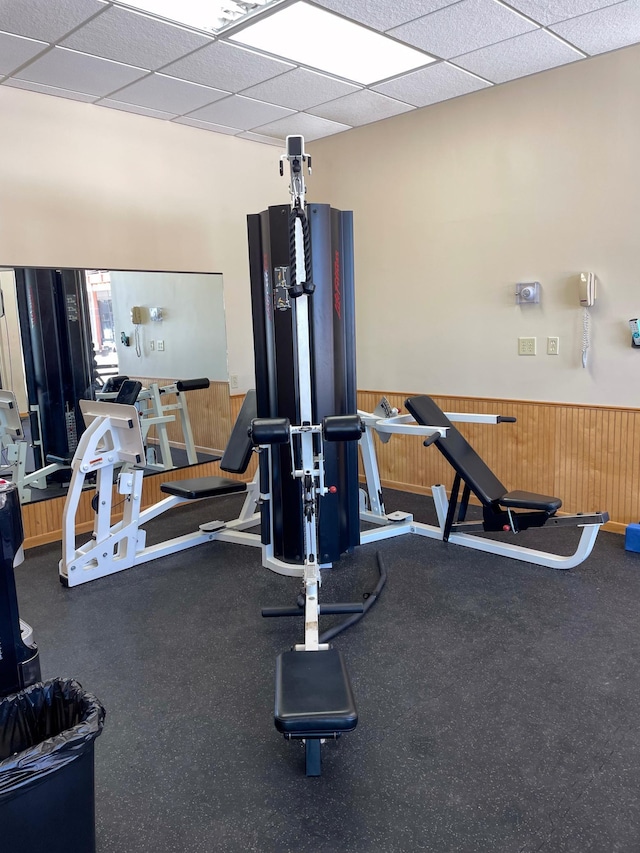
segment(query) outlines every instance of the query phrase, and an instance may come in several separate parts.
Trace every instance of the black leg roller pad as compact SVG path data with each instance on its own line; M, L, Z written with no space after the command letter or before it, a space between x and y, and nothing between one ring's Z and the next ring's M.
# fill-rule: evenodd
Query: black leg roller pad
M337 739L341 734L354 730L357 724L357 711L349 678L341 651L334 649L318 651L290 651L282 653L276 660L275 726L287 738L305 739L306 756L306 776L317 776L321 774L320 744L322 739Z

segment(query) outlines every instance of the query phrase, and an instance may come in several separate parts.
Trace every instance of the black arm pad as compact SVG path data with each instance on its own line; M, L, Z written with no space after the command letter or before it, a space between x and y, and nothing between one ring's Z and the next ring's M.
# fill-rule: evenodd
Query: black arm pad
M179 392L185 392L195 390L206 389L210 387L210 382L208 378L200 378L198 379L180 380L176 382L176 387Z
M365 426L358 415L336 415L334 416L328 416L323 419L323 437L325 441L359 441Z
M499 423L514 423L518 422L516 417L508 416L498 416L497 421Z
M263 445L284 444L289 442L290 426L289 418L257 418L251 421L250 436L254 446Z

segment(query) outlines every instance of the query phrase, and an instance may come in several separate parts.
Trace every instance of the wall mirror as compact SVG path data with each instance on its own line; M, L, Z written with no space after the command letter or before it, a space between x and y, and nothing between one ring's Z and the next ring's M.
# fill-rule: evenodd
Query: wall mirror
M145 440L145 473L156 473L218 459L230 432L230 416L225 315L222 274L84 269L0 267L1 310L0 315L0 447L2 454L2 475L17 482L23 503L65 495L70 475L70 462L84 428L79 399L113 399L134 393Z

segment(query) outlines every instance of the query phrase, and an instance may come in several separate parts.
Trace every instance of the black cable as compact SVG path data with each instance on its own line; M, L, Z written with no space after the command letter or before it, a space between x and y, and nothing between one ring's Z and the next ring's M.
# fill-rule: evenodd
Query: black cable
M289 289L293 291L292 296L301 295L305 285L311 286L312 278L311 251L311 243L309 223L303 208L295 207L291 209L289 219L289 252L290 260L289 283ZM295 223L299 218L302 228L304 258L305 282L298 288L296 264L297 259L296 244L296 234Z
M380 577L378 583L373 591L365 601L363 607L363 612L352 615L342 623L324 632L319 638L319 643L323 644L328 642L339 634L356 624L362 619L377 600L381 593L387 581L387 573L380 552L377 552L376 556Z

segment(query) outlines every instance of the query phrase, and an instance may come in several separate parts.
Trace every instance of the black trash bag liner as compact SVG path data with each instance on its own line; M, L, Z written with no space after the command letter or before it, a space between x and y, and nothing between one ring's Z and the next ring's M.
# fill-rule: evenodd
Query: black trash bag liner
M0 803L7 794L53 773L93 749L93 741L101 734L104 724L105 710L96 697L85 691L75 679L54 679L44 682L39 682L20 692L0 699Z

